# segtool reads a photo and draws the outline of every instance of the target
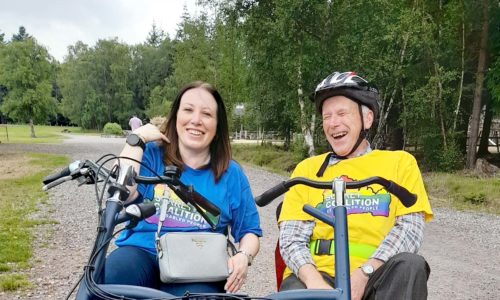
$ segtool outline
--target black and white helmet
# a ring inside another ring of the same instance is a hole
[[[317,110],[321,115],[323,101],[334,96],[344,96],[358,103],[366,106],[373,111],[375,120],[376,119],[379,111],[379,94],[377,89],[369,85],[368,81],[359,76],[354,72],[334,72],[327,77],[320,83],[317,86],[314,93],[312,94],[311,99],[315,104]]]

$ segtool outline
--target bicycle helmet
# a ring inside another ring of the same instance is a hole
[[[346,97],[358,103],[366,106],[373,111],[375,120],[377,118],[379,111],[379,104],[378,106],[379,95],[377,89],[369,85],[368,81],[359,76],[354,72],[334,72],[327,77],[320,83],[317,86],[314,92],[311,96],[311,100],[315,103],[317,112],[321,114],[323,101],[328,98],[341,95]]]

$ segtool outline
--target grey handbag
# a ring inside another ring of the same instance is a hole
[[[165,233],[160,238],[160,230],[166,215],[166,208],[165,201],[162,201],[157,231],[155,236],[157,255],[160,271],[160,278],[163,283],[211,282],[226,280],[229,275],[228,264],[229,255],[228,248],[231,245],[234,252],[234,246],[224,234],[212,232],[173,232]]]
[[[160,278],[163,283],[209,282],[226,280],[229,275],[228,264],[229,255],[227,250],[228,244],[227,238],[224,234],[209,232],[173,232],[162,235],[159,241],[158,258],[160,270]]]

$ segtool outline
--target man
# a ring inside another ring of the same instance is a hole
[[[131,131],[133,131],[138,128],[142,126],[143,124],[141,120],[136,115],[132,115],[134,116],[129,120],[129,125],[131,129]]]
[[[325,181],[340,177],[346,180],[359,180],[374,176],[380,176],[400,184],[418,197],[416,204],[409,208],[404,207],[397,198],[377,184],[357,190],[347,190],[346,201],[348,218],[351,289],[351,299],[427,299],[427,284],[430,268],[424,259],[416,254],[422,242],[425,221],[432,219],[432,213],[418,166],[413,156],[403,151],[388,151],[372,150],[365,136],[378,114],[378,91],[369,85],[367,81],[352,72],[334,72],[318,85],[312,98],[322,119],[324,133],[333,151],[306,159],[297,165],[291,177],[306,177],[314,180]],[[331,190],[321,190],[297,184],[286,193],[279,220],[280,232],[280,251],[287,266],[280,290],[301,289],[332,289],[334,282],[334,257],[330,252],[333,236],[333,229],[302,211],[303,204],[309,204],[327,213],[332,214],[335,198]]]

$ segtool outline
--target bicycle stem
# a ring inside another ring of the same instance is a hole
[[[351,299],[350,276],[349,251],[348,244],[347,210],[345,206],[345,197],[346,183],[340,178],[335,178],[332,185],[335,195],[336,206],[334,209],[334,240],[336,241],[334,245],[335,253],[335,262],[345,262],[343,263],[335,263],[335,287],[341,290],[340,299]]]

